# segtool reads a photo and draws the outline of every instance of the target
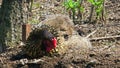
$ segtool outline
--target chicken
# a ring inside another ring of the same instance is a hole
[[[57,44],[57,42],[56,38],[49,30],[44,28],[39,28],[41,29],[37,28],[39,29],[34,29],[30,34],[27,40],[26,45],[23,50],[27,55],[33,58],[39,57],[49,53],[56,48]]]

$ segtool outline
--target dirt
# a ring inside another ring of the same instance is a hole
[[[9,47],[4,53],[0,54],[0,68],[120,68],[120,36],[119,38],[105,39],[95,41],[91,41],[92,45],[93,45],[93,49],[92,49],[88,51],[81,51],[78,49],[71,49],[63,55],[57,56],[50,56],[52,57],[45,56],[38,58],[30,59],[26,56],[18,54],[21,50],[21,47],[23,46],[18,45],[14,47]],[[84,36],[85,36],[97,29],[99,26],[99,29],[89,38],[104,37],[108,37],[113,36],[120,35],[120,3],[119,5],[120,1],[118,0],[110,0],[106,2],[107,17],[107,23],[103,25],[99,24],[86,24],[82,25],[83,27],[80,29],[85,33]]]

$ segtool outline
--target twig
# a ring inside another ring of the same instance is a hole
[[[45,60],[40,59],[36,59],[33,61],[29,63],[37,63],[41,61],[43,62]]]
[[[96,31],[100,28],[98,28],[92,32],[85,37],[88,38],[96,32],[98,32]]]
[[[107,39],[119,38],[120,40],[120,35],[115,35],[117,36],[113,36],[103,37],[91,38],[90,37],[90,41],[96,41],[100,40]]]
[[[90,23],[93,15],[94,5],[91,5],[91,9],[89,19],[89,21]]]
[[[35,59],[31,61],[28,61],[28,59],[21,59],[20,61],[22,65],[34,63],[37,63],[41,61],[44,62],[44,60],[40,59]]]

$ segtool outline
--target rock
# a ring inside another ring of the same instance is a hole
[[[100,63],[99,62],[99,61],[95,59],[91,59],[86,66],[86,68],[94,68],[96,64]]]
[[[69,17],[69,16],[57,14],[58,15],[50,15],[46,16],[46,19],[40,23],[40,26],[42,22],[43,24],[52,26],[57,30],[59,30],[57,31],[61,34],[60,35],[66,34],[70,35],[74,33],[74,30],[76,32],[74,29],[74,24],[70,18]]]
[[[28,63],[28,59],[21,59],[20,61],[22,65],[26,65],[24,64]]]

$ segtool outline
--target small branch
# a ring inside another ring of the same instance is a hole
[[[35,60],[27,63],[37,63],[41,61],[44,62],[44,60],[40,59],[33,59]]]
[[[21,59],[20,61],[22,65],[34,63],[37,63],[41,61],[44,62],[44,60],[40,59],[35,59],[31,61],[28,61],[28,59]]]
[[[85,37],[88,38],[96,32],[98,32],[96,31],[100,28],[98,28],[92,32]]]
[[[78,14],[77,17],[80,18],[79,21],[82,19],[82,14],[80,10],[79,9],[81,7],[83,0],[81,0],[80,3],[80,5],[78,9]]]
[[[91,38],[90,37],[90,41],[96,41],[106,39],[112,39],[116,38],[120,39],[120,35],[115,35],[117,36],[113,36],[103,37]]]
[[[91,5],[91,9],[89,18],[89,22],[91,22],[91,21],[93,14],[94,7],[95,6]]]

